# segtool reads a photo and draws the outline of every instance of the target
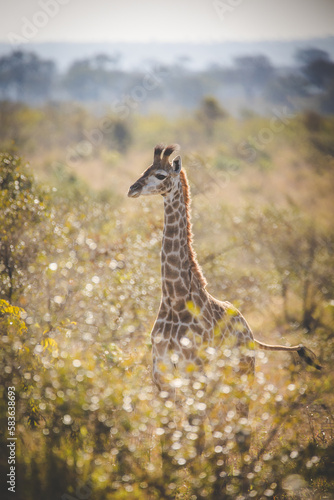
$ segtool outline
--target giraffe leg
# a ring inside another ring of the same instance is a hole
[[[214,473],[215,477],[213,498],[222,499],[232,498],[228,491],[228,487],[232,480],[235,485],[239,482],[239,492],[244,494],[248,492],[249,488],[249,480],[247,479],[248,469],[248,453],[250,445],[250,432],[247,419],[248,413],[248,403],[242,403],[235,405],[235,398],[232,397],[226,404],[223,401],[215,408],[211,425],[214,441]],[[240,395],[238,391],[238,399]]]
[[[238,419],[235,432],[236,434],[236,440],[240,455],[242,457],[249,452],[251,441],[251,427],[249,421],[249,414],[250,392],[253,384],[254,376],[254,357],[246,356],[242,356],[240,360],[238,374],[239,378],[241,381],[241,387],[239,400],[236,406],[236,412]]]
[[[213,498],[222,499],[228,498],[226,488],[228,484],[229,470],[230,468],[228,459],[231,441],[229,434],[227,434],[227,415],[228,411],[223,402],[219,402],[214,409],[211,422],[211,426],[214,440],[214,463],[213,461],[215,480],[213,486]]]
[[[237,448],[239,455],[239,490],[241,494],[248,495],[250,488],[250,481],[247,477],[249,472],[249,463],[250,459],[249,455],[249,451],[251,443],[251,425],[249,421],[249,408],[251,389],[254,377],[254,358],[249,356],[241,357],[239,368],[239,375],[242,381],[240,397],[236,409],[237,420],[235,430],[235,437]]]
[[[198,364],[199,370],[196,376],[195,375],[189,376],[190,380],[188,397],[193,400],[193,406],[188,416],[188,422],[190,427],[197,436],[194,442],[196,454],[197,457],[201,456],[205,447],[205,427],[204,425],[206,417],[206,407],[202,409],[199,409],[202,399],[196,393],[200,388],[201,397],[206,391],[207,382],[203,374],[203,366],[199,359],[192,362]],[[201,374],[200,383],[198,379],[198,374]]]
[[[249,452],[251,441],[251,431],[248,418],[249,410],[249,405],[246,403],[238,403],[236,410],[237,415],[239,418],[236,423],[235,430],[235,438],[238,450],[241,456]]]
[[[211,399],[216,402],[210,412],[210,420],[214,441],[214,456],[216,480],[214,486],[215,494],[214,498],[231,498],[226,489],[231,480],[232,474],[234,483],[238,481],[238,470],[240,475],[240,492],[246,493],[249,488],[247,477],[247,467],[249,460],[248,454],[250,446],[251,434],[248,416],[249,412],[250,391],[253,375],[254,359],[250,356],[240,356],[239,361],[236,354],[231,360],[224,363],[218,363],[222,366],[221,371],[217,366],[216,375],[217,384]]]
[[[161,368],[162,363],[160,363],[156,360],[153,361],[153,380],[159,392],[160,399],[162,404],[162,408],[159,425],[160,442],[161,446],[162,472],[164,481],[172,482],[175,478],[176,464],[174,459],[175,451],[173,448],[173,439],[172,439],[175,429],[175,417],[173,413],[178,405],[177,405],[175,388],[171,386],[168,375],[172,372],[172,367],[163,363],[163,371]],[[164,411],[167,401],[172,402],[174,407],[168,411]]]
[[[197,433],[197,439],[195,440],[195,444],[196,456],[200,456],[203,452],[205,447],[205,430],[204,426],[205,416],[199,415],[198,413],[196,414],[190,414],[188,417],[188,421],[190,426],[194,428],[195,432],[196,435]]]

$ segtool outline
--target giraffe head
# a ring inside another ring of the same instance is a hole
[[[180,174],[181,168],[181,160],[180,156],[175,157],[170,163],[169,156],[179,147],[176,145],[170,145],[165,148],[161,145],[155,146],[154,153],[153,164],[147,168],[135,183],[129,188],[128,196],[134,198],[144,195],[158,194],[165,195],[172,189]]]

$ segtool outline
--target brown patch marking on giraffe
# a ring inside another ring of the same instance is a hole
[[[177,223],[177,219],[175,214],[173,213],[172,213],[167,216],[167,221],[166,219],[167,224],[171,225]]]
[[[163,252],[166,257],[166,252],[168,253],[172,251],[173,251],[173,239],[165,236],[166,239],[164,243],[164,247]]]
[[[174,267],[173,268],[170,264],[169,266],[169,261],[168,258],[165,264],[165,275],[168,279],[173,280],[174,280],[178,279],[179,275],[179,273],[178,268]]]
[[[171,254],[167,256],[167,260],[168,264],[172,266],[177,267],[179,263],[179,258],[177,254]]]
[[[173,212],[173,207],[171,205],[167,205],[165,209],[165,212],[166,216],[170,216],[170,214],[174,213]],[[167,218],[168,221],[168,217]]]
[[[176,296],[180,296],[183,297],[188,291],[188,290],[183,281],[179,279],[175,282],[175,283],[174,287]]]
[[[165,280],[163,284],[163,290],[167,296],[171,296],[173,297],[175,295],[174,290],[173,282],[172,284],[169,280]]]
[[[200,267],[198,263],[196,254],[192,247],[193,236],[192,232],[191,215],[191,209],[190,190],[188,180],[185,171],[181,169],[180,176],[183,193],[184,200],[186,208],[187,220],[187,239],[188,243],[189,259],[191,264],[192,270],[199,280],[202,286],[205,287],[207,284],[206,280],[203,275]]]
[[[174,239],[173,244],[173,248],[172,250],[177,253],[178,252],[180,248],[180,244],[178,240],[176,239]]]

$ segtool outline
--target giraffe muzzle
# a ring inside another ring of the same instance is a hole
[[[135,198],[139,197],[142,189],[141,185],[138,183],[134,183],[130,188],[128,192],[128,197]]]

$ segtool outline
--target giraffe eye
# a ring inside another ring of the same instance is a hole
[[[166,175],[162,174],[156,174],[155,177],[159,180],[164,180],[166,177]]]

